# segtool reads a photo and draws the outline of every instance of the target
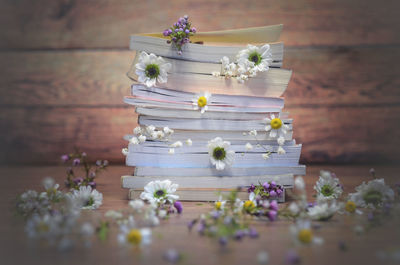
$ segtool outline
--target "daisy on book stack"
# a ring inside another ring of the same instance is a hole
[[[291,188],[293,184],[293,175],[305,175],[305,166],[299,164],[301,146],[292,139],[292,122],[287,113],[283,112],[284,100],[281,96],[287,87],[291,74],[290,70],[281,69],[283,54],[283,43],[277,42],[283,25],[233,30],[198,33],[185,16],[161,34],[154,33],[131,35],[130,48],[136,51],[136,56],[128,75],[135,82],[131,88],[131,96],[125,97],[124,102],[136,106],[136,111],[139,115],[138,124],[131,135],[125,136],[130,145],[122,151],[126,156],[126,165],[135,167],[134,176],[122,176],[122,187],[131,189],[130,195],[133,199],[139,197],[146,184],[156,180],[169,180],[179,185],[177,192],[181,200],[216,200],[220,193],[225,193],[233,189],[270,182],[274,182],[285,188]],[[277,198],[284,202],[284,192]],[[238,196],[247,196],[245,191]]]

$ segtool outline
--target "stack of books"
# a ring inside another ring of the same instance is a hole
[[[284,100],[281,96],[286,89],[291,76],[291,71],[282,69],[283,51],[283,43],[277,41],[283,25],[234,30],[198,33],[195,38],[202,43],[188,43],[183,46],[181,53],[163,37],[154,33],[135,35],[131,36],[130,48],[136,51],[136,57],[128,74],[131,79],[135,81],[131,88],[131,95],[124,98],[125,103],[134,105],[138,118],[139,127],[134,129],[134,133],[124,136],[129,143],[123,152],[126,156],[126,165],[135,167],[133,176],[122,176],[122,187],[129,189],[129,198],[138,198],[145,185],[151,181],[168,179],[180,185],[177,192],[181,200],[208,201],[216,200],[220,195],[238,187],[248,187],[252,184],[274,181],[285,188],[293,187],[294,175],[305,175],[305,166],[299,164],[301,146],[292,138],[293,132],[292,120],[287,113],[283,112]],[[268,68],[241,79],[238,73],[227,71],[229,67],[239,67],[238,55],[248,51],[253,52],[255,48],[266,50],[263,57],[268,64]],[[166,78],[158,79],[154,85],[148,86],[138,74],[138,69],[150,58],[159,58],[167,67]],[[238,197],[248,198],[248,193],[244,190]],[[284,201],[284,193],[278,201]]]

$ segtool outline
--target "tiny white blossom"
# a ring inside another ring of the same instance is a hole
[[[146,136],[142,135],[141,135],[138,137],[139,143],[144,143],[146,140]]]
[[[173,148],[178,148],[183,146],[182,142],[181,141],[177,141],[173,143],[174,144],[168,145]]]
[[[137,137],[133,137],[130,139],[130,143],[135,145],[139,144],[139,139]]]
[[[263,159],[264,159],[266,160],[270,158],[270,153],[263,153],[262,155]]]
[[[168,152],[168,154],[172,155],[175,154],[175,149],[174,148],[170,148]]]
[[[252,130],[248,133],[253,136],[257,136],[257,130]]]
[[[249,151],[253,149],[253,147],[250,143],[246,143],[245,148],[248,152]]]
[[[277,150],[277,153],[280,155],[282,155],[286,153],[286,150],[285,152],[284,148],[281,147],[283,146],[279,146]]]
[[[164,127],[163,130],[166,135],[170,135],[174,133],[174,130],[173,130],[168,127]]]
[[[192,146],[192,144],[193,144],[191,139],[188,139],[187,138],[186,143],[188,146]]]
[[[138,135],[142,133],[142,128],[139,126],[138,126],[134,128],[133,133],[136,135]]]
[[[285,138],[283,136],[279,136],[281,137],[278,137],[277,141],[278,145],[282,146],[282,144],[283,146],[285,142]]]
[[[126,156],[129,154],[128,148],[122,148],[122,154]]]

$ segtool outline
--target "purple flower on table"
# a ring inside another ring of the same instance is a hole
[[[245,236],[245,232],[241,230],[240,230],[236,231],[236,232],[234,236],[235,240],[240,240]]]
[[[194,33],[196,33],[196,31],[197,31],[195,27],[194,27],[190,30]]]
[[[277,201],[276,200],[272,200],[270,203],[269,207],[271,210],[278,211],[279,206],[278,205]]]
[[[222,236],[219,238],[219,244],[222,246],[226,246],[228,242],[228,239],[226,237]]]
[[[272,190],[269,192],[271,198],[272,197],[276,197],[277,196],[277,192],[274,190]]]
[[[199,234],[203,235],[205,231],[205,227],[206,228],[204,223],[202,222],[198,225],[198,229],[197,230]]]
[[[299,255],[298,254],[295,250],[289,250],[286,254],[286,263],[291,265],[294,264],[300,264],[301,260]]]
[[[197,220],[195,219],[196,220],[191,220],[187,225],[187,226],[190,232],[195,224],[196,224]]]
[[[164,254],[163,256],[165,260],[171,263],[177,263],[181,259],[181,255],[180,254],[177,250],[173,249],[168,249]]]
[[[252,238],[256,238],[260,235],[259,234],[256,230],[257,229],[251,228],[250,228],[248,232],[249,237]]]
[[[87,183],[89,184],[88,185],[92,187],[92,189],[95,189],[97,185],[96,182],[92,181]]]
[[[271,210],[269,212],[268,210],[267,216],[270,221],[275,221],[277,218],[277,211]]]
[[[174,207],[175,207],[179,215],[180,214],[181,214],[183,210],[183,207],[181,202],[179,201],[175,201],[174,203]]]
[[[80,163],[81,162],[79,158],[75,158],[73,161],[73,166],[78,166]]]
[[[254,184],[250,184],[252,185],[248,188],[247,192],[248,190],[248,193],[250,193],[254,192],[255,188],[256,188]]]
[[[263,187],[267,192],[269,190],[270,186],[271,185],[267,182],[266,181],[263,185]]]
[[[78,185],[83,182],[83,178],[82,177],[78,177],[73,180],[73,182],[77,185]]]
[[[65,154],[61,156],[61,160],[64,162],[67,162],[69,159],[69,155]]]

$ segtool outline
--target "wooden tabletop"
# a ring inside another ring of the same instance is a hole
[[[39,246],[33,241],[28,240],[24,232],[23,221],[12,213],[16,195],[28,189],[41,190],[41,178],[52,175],[60,184],[64,177],[65,167],[50,166],[48,167],[6,167],[0,168],[2,179],[0,204],[2,215],[0,226],[0,244],[1,264],[160,264],[165,262],[162,256],[166,249],[173,248],[184,254],[180,264],[257,264],[257,254],[261,251],[267,251],[270,256],[270,264],[285,264],[285,256],[288,249],[294,248],[288,228],[291,222],[283,220],[269,223],[253,220],[252,225],[261,234],[258,239],[245,238],[240,242],[230,242],[226,248],[221,248],[216,240],[198,235],[196,231],[188,232],[187,223],[195,217],[212,209],[212,203],[183,202],[184,209],[183,214],[178,216],[174,215],[168,220],[162,221],[160,226],[153,229],[153,241],[150,247],[133,250],[119,247],[116,240],[116,231],[112,231],[109,239],[105,243],[97,242],[89,249],[75,249],[68,252],[60,252],[45,246]],[[302,259],[302,264],[381,264],[377,256],[378,251],[388,251],[395,247],[400,250],[400,239],[399,220],[388,218],[384,225],[373,229],[361,235],[357,235],[354,231],[355,224],[366,223],[366,216],[335,215],[331,221],[315,223],[321,226],[315,233],[324,238],[325,243],[321,246],[304,246],[296,248]],[[127,191],[120,187],[120,176],[132,173],[132,168],[121,166],[113,166],[98,178],[98,189],[104,196],[103,204],[98,210],[86,212],[84,218],[91,218],[96,223],[105,211],[123,209],[128,208]],[[309,199],[312,200],[312,188],[321,169],[333,170],[344,184],[345,193],[352,192],[363,180],[369,180],[369,166],[310,166],[307,170],[306,182]],[[375,168],[379,177],[385,177],[386,182],[392,185],[399,180],[398,175],[399,167],[380,166]],[[343,251],[339,249],[339,242],[344,242],[349,250]]]

